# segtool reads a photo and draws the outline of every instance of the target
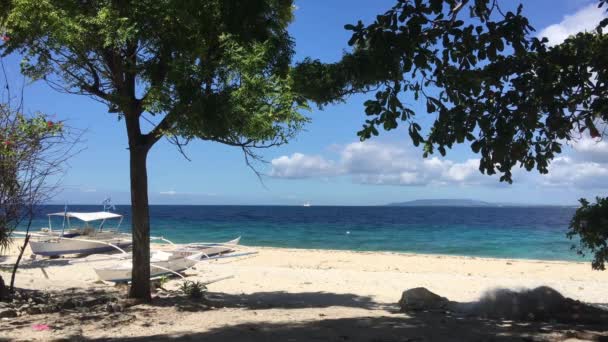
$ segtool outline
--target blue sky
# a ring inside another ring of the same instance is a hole
[[[193,142],[185,149],[193,161],[185,160],[173,146],[164,141],[154,147],[148,160],[150,200],[152,204],[275,204],[298,205],[308,201],[315,205],[373,205],[424,198],[469,198],[499,202],[559,204],[574,204],[577,198],[607,194],[608,186],[608,144],[585,138],[572,146],[553,164],[552,171],[548,176],[516,172],[514,185],[499,184],[497,178],[481,175],[477,170],[476,157],[465,144],[449,151],[446,158],[423,159],[420,150],[413,147],[404,128],[385,133],[365,143],[358,143],[357,133],[365,119],[362,104],[367,96],[353,96],[344,103],[309,112],[312,121],[291,144],[262,152],[269,164],[259,164],[258,168],[266,175],[263,186],[254,173],[246,167],[241,150],[213,143]],[[63,181],[64,190],[54,200],[61,203],[99,203],[109,195],[117,203],[129,203],[128,155],[124,123],[108,112],[105,106],[88,97],[58,93],[40,81],[25,86],[25,104],[28,112],[43,111],[86,131],[83,145],[86,149],[72,159]],[[350,36],[343,26],[361,19],[367,24],[378,14],[390,8],[394,1],[343,0],[337,1],[308,0],[298,1],[295,20],[289,29],[296,42],[296,61],[308,56],[328,62],[339,60]],[[555,44],[572,33],[591,28],[603,17],[603,12],[595,8],[593,1],[577,0],[537,0],[525,2],[524,10],[539,33],[548,36]],[[19,56],[8,56],[4,61],[10,80],[15,84],[24,81],[19,74]],[[420,111],[422,124],[432,121],[421,106]],[[502,0],[503,7],[514,8],[518,2]]]

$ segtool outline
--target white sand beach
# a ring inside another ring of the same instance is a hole
[[[396,304],[405,289],[424,287],[453,301],[469,302],[479,299],[485,291],[499,287],[515,289],[550,286],[566,296],[583,302],[604,305],[608,304],[608,272],[593,271],[589,263],[498,259],[435,255],[270,248],[258,248],[259,255],[239,260],[223,259],[202,263],[187,272],[191,280],[206,280],[231,275],[235,277],[209,285],[208,299],[217,307],[208,310],[165,301],[157,298],[152,305],[137,305],[126,310],[129,320],[72,320],[69,315],[53,314],[29,315],[0,321],[0,339],[17,340],[48,340],[65,338],[67,333],[65,321],[70,321],[70,337],[85,340],[111,340],[118,339],[147,340],[276,341],[392,341],[493,340],[521,340],[526,337],[535,340],[594,340],[605,334],[608,327],[577,327],[546,323],[500,322],[451,316],[440,313],[422,313],[415,315],[400,313]],[[19,271],[16,284],[21,288],[64,291],[69,288],[106,288],[113,291],[114,285],[100,284],[90,264],[71,265],[61,259],[49,260],[44,267],[27,267]],[[45,331],[34,331],[31,324],[47,324],[52,328]],[[181,281],[173,278],[165,287],[176,289]],[[4,266],[0,273],[6,279],[10,276]],[[9,263],[12,257],[8,255],[2,262]]]

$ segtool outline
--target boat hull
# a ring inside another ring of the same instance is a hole
[[[202,246],[198,246],[194,244],[188,245],[184,248],[176,250],[175,253],[182,254],[180,255],[186,256],[197,253],[202,253],[201,259],[204,259],[227,253],[234,251],[234,249],[240,242],[240,237],[225,243],[217,244],[209,244]]]
[[[129,247],[133,244],[130,240],[122,239],[99,240],[104,242],[102,243],[76,240],[69,238],[61,238],[59,239],[51,239],[44,241],[30,241],[30,247],[33,254],[44,256],[55,256],[71,254],[90,254],[116,251],[116,248],[103,243],[108,243],[123,249]]]
[[[197,263],[197,260],[193,260],[188,258],[177,258],[175,259],[151,263],[150,276],[153,278],[165,275],[170,275],[174,272],[181,272],[193,266]],[[94,269],[100,280],[117,283],[127,282],[131,281],[132,268],[130,262],[105,268],[96,268]]]

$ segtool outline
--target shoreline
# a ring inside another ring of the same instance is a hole
[[[591,260],[585,261],[578,261],[559,259],[535,259],[511,257],[501,257],[479,256],[456,254],[430,253],[407,252],[384,250],[363,250],[341,249],[304,248],[292,247],[257,246],[255,245],[242,245],[254,249],[264,249],[273,250],[273,249],[289,251],[300,251],[329,252],[345,252],[365,254],[389,254],[417,257],[417,256],[422,257],[453,258],[476,259],[483,260],[512,261],[538,262],[543,263],[570,264],[591,264]],[[163,245],[159,244],[153,243],[150,245]]]
[[[388,250],[365,250],[343,249],[294,247],[270,246],[253,245],[245,244],[239,244],[242,246],[255,249],[265,249],[270,250],[274,249],[283,250],[325,252],[346,252],[366,254],[391,254],[407,256],[436,257],[440,258],[444,257],[465,258],[485,260],[496,260],[519,261],[551,263],[563,263],[567,264],[571,263],[578,264],[591,264],[591,259],[587,260],[579,260],[581,261],[562,259],[538,259],[521,257],[523,258],[510,256],[510,257],[483,256],[459,254],[431,253]],[[154,247],[170,246],[170,244],[163,243],[151,242],[149,246]],[[189,243],[197,242],[196,240],[191,242],[175,242],[175,245],[185,245]],[[12,241],[23,240],[21,237],[15,237]],[[214,242],[220,242],[216,241],[211,241]]]
[[[390,255],[394,255],[412,257],[443,258],[457,258],[478,260],[499,261],[518,261],[528,262],[562,264],[570,264],[591,265],[591,259],[578,261],[561,259],[541,259],[512,257],[504,257],[482,256],[458,254],[432,253],[424,253],[388,250],[364,250],[342,249],[309,248],[301,247],[288,247],[266,246],[243,244],[239,245],[250,249],[269,250],[300,251],[339,253],[351,253],[373,255],[373,254]],[[164,243],[150,242],[150,248],[167,248],[172,244]],[[13,241],[24,240],[20,237],[15,237]],[[186,245],[189,243],[183,243],[179,242],[174,245]],[[18,242],[13,248],[20,245]]]

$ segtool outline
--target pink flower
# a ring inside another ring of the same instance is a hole
[[[10,39],[10,37],[6,35],[4,35],[3,34],[2,39],[4,42],[8,42]]]

